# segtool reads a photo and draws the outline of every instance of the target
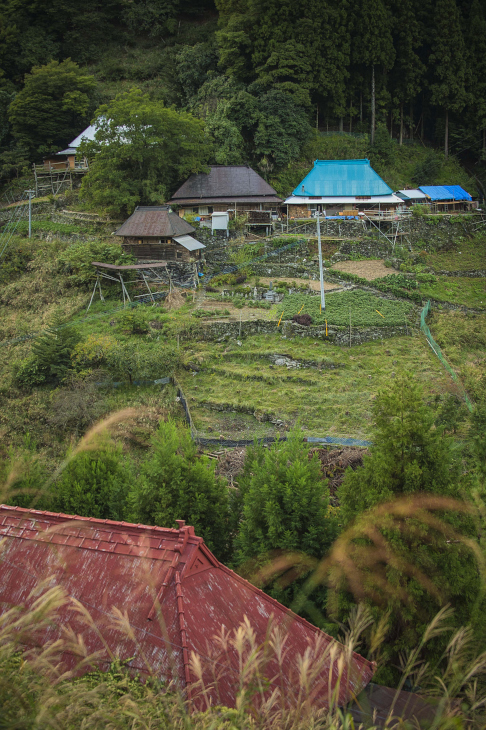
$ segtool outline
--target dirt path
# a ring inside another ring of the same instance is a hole
[[[261,284],[268,285],[271,281],[275,288],[279,281],[284,281],[288,283],[293,282],[297,284],[307,284],[313,291],[320,291],[320,284],[318,280],[313,280],[291,277],[284,277],[280,278],[272,277],[258,277]],[[327,282],[324,282],[324,288],[326,292],[334,289],[341,288],[341,285]]]
[[[386,267],[383,260],[378,260],[346,261],[336,263],[330,268],[357,275],[369,281],[394,273],[394,270]]]

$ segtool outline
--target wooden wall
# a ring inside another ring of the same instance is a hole
[[[122,247],[126,253],[130,253],[140,259],[146,259],[166,261],[172,261],[189,262],[199,257],[199,251],[190,252],[179,244],[172,242],[161,244],[157,242],[152,243],[146,238],[142,239],[144,243],[138,243],[139,239],[132,237],[124,237]]]

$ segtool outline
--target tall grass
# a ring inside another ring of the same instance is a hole
[[[477,514],[473,505],[429,495],[399,499],[369,510],[339,536],[325,559],[313,563],[314,571],[293,608],[320,582],[348,582],[358,601],[342,629],[341,644],[328,642],[318,635],[302,654],[288,661],[288,626],[269,621],[265,639],[260,640],[247,617],[233,631],[224,628],[208,642],[206,653],[190,654],[190,668],[193,680],[186,690],[180,687],[175,668],[164,676],[148,660],[129,621],[125,604],[115,607],[98,623],[84,604],[70,595],[50,577],[36,585],[24,605],[8,608],[0,615],[0,728],[63,730],[134,729],[237,730],[267,727],[271,730],[354,729],[353,710],[367,707],[362,697],[353,697],[348,682],[354,671],[353,652],[366,652],[369,660],[381,663],[387,639],[387,613],[378,622],[363,599],[386,603],[409,598],[387,579],[387,567],[398,568],[433,593],[438,588],[413,565],[400,560],[389,537],[396,529],[413,535],[418,520],[445,540],[460,541],[474,554],[481,574],[486,573],[481,549],[440,518],[443,511]],[[451,608],[445,605],[428,625],[417,644],[401,655],[401,676],[385,719],[371,715],[367,726],[399,730],[407,721],[417,728],[420,721],[404,717],[397,708],[401,690],[410,685],[431,701],[432,728],[484,728],[486,721],[486,653],[478,649],[472,628],[466,626],[450,631]],[[104,635],[116,628],[121,642],[131,641],[143,668],[140,678],[130,673],[109,646]],[[279,575],[281,580],[294,578],[303,561],[302,555],[284,555],[267,566],[258,576],[261,581]],[[92,449],[100,435],[124,420],[134,419],[134,410],[124,410],[91,429],[69,456]],[[76,633],[64,623],[68,611],[99,637],[100,651],[89,653],[82,632]],[[428,645],[450,632],[439,659],[430,664],[424,658]],[[42,640],[45,631],[54,625],[60,627],[54,640]],[[234,708],[221,704],[230,687],[235,695]],[[156,613],[162,637],[167,635],[160,605]],[[13,486],[15,473],[0,491],[4,500]],[[6,540],[0,542],[0,566],[5,558]],[[350,695],[355,707],[342,705],[342,695]],[[147,574],[147,585],[156,593]],[[169,655],[168,666],[177,666]],[[306,570],[313,559],[305,558]],[[109,672],[100,669],[111,663]]]

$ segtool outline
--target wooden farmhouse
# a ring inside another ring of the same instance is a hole
[[[210,166],[208,173],[200,173],[191,175],[186,181],[174,194],[169,202],[179,206],[179,214],[183,217],[187,215],[209,216],[213,213],[230,211],[239,215],[251,211],[267,211],[276,215],[282,200],[268,183],[250,167],[242,165],[236,166],[216,166]]]
[[[313,217],[318,212],[330,218],[366,216],[371,217],[392,217],[404,206],[403,202],[372,168],[368,159],[357,159],[355,160],[316,160],[312,169],[294,190],[291,196],[284,201],[289,218],[302,219]]]
[[[159,206],[138,206],[133,213],[114,234],[123,238],[122,246],[125,252],[130,253],[140,259],[159,261],[169,261],[190,262],[200,258],[200,250],[206,248],[203,244],[191,236],[196,231],[189,223],[181,218],[166,205]]]
[[[96,132],[96,126],[91,125],[83,131],[69,144],[67,148],[58,152],[47,155],[43,160],[43,165],[46,170],[62,170],[67,168],[72,170],[79,169],[87,169],[88,165],[86,158],[80,159],[78,149],[84,139],[88,141],[93,140]]]

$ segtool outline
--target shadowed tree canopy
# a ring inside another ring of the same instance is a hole
[[[68,59],[60,63],[54,60],[43,66],[33,68],[31,73],[26,75],[24,87],[15,97],[9,107],[8,115],[14,137],[18,145],[25,147],[31,155],[37,158],[46,153],[64,147],[86,123],[93,108],[93,100],[96,82],[94,77],[85,73],[75,62]]]
[[[178,112],[174,109],[166,107],[162,101],[153,101],[139,89],[135,88],[120,94],[109,104],[103,105],[96,111],[94,122],[97,127],[95,140],[84,144],[81,151],[91,159],[90,171],[82,181],[81,195],[89,204],[114,214],[130,214],[138,203],[152,204],[166,200],[177,185],[192,173],[201,171],[209,155],[209,146],[205,138],[203,122],[187,112]]]

